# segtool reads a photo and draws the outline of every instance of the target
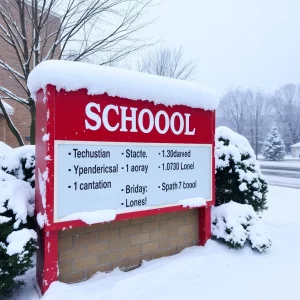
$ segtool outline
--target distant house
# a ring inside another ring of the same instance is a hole
[[[300,158],[300,142],[297,143],[293,145],[291,145],[292,152],[292,156],[295,157]]]

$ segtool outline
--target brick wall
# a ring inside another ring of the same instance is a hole
[[[25,139],[27,138],[25,137],[29,137],[30,131],[30,129],[31,117],[29,112],[24,106],[17,102],[12,100],[7,99],[4,101],[14,108],[14,115],[10,116],[13,122],[13,123],[19,131],[23,139],[25,144],[29,144],[29,141]],[[10,130],[5,119],[3,115],[0,114],[0,118],[2,122],[0,120],[0,141],[2,141],[12,147],[16,147],[19,146],[17,139],[15,137]],[[1,73],[0,71],[0,75],[1,77]]]
[[[144,260],[150,260],[156,258],[173,255],[180,252],[184,248],[198,244],[199,230],[198,209],[192,209],[176,213],[160,214],[154,216],[94,225],[71,229],[59,232],[59,280],[63,282],[76,282],[88,279],[97,272],[105,272],[110,271],[117,267],[125,270],[138,265]]]
[[[21,104],[9,99],[4,99],[8,104],[14,108],[14,113],[11,117],[14,124],[19,131],[26,145],[30,141],[26,141],[26,137],[29,137],[30,133],[31,116],[29,111]],[[0,59],[19,72],[22,73],[22,69],[15,50],[10,45],[0,38]],[[27,95],[22,87],[9,72],[0,67],[0,86],[8,89],[21,98],[27,99]],[[4,121],[0,121],[0,141],[2,141],[13,147],[19,146],[17,141]],[[16,6],[6,0],[0,0],[0,5],[7,9],[9,6],[9,11],[13,16],[18,25],[20,23],[19,14]],[[49,25],[45,26],[42,36],[46,33],[47,30],[53,30],[58,27],[60,21],[57,17],[50,15],[48,21]],[[51,39],[46,43],[42,43],[41,50],[41,54],[42,58],[49,49],[52,42]],[[28,25],[27,35],[30,42],[32,35],[32,28],[30,28],[31,22],[27,21]],[[5,25],[5,24],[0,16],[0,24]],[[24,88],[26,89],[26,81],[22,82]],[[58,50],[54,57],[58,57],[59,49]],[[7,96],[3,93],[0,93],[0,96]],[[0,118],[4,118],[2,114],[0,114]]]

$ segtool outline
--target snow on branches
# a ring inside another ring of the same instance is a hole
[[[251,205],[243,205],[232,201],[212,209],[212,235],[226,244],[231,248],[243,248],[246,242],[249,241],[253,249],[263,252],[272,245],[269,232],[257,214],[253,209]]]
[[[216,162],[216,206],[212,211],[212,236],[220,240],[226,244],[231,248],[243,248],[246,241],[249,241],[253,249],[257,249],[261,253],[271,246],[271,241],[268,232],[258,214],[267,209],[266,204],[267,186],[267,182],[262,174],[254,152],[246,138],[226,127],[222,126],[216,129],[216,148],[215,152]]]
[[[277,126],[273,125],[267,137],[264,142],[263,147],[263,154],[266,159],[271,160],[279,160],[284,159],[285,154],[286,154],[284,142],[283,141],[278,130]]]
[[[216,204],[219,205],[232,201],[243,204],[250,204],[256,212],[260,212],[266,209],[267,182],[262,174],[254,152],[247,139],[225,126],[221,126],[216,129],[216,148],[215,152],[216,160]]]
[[[31,258],[36,248],[37,233],[33,230],[35,228],[34,213],[34,186],[35,182],[34,178],[35,158],[34,147],[30,146],[25,146],[13,149],[0,141],[0,238],[0,294],[0,298],[6,296],[16,287],[23,283],[17,277],[24,274],[32,265]]]

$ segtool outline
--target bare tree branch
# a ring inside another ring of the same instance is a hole
[[[248,106],[246,105],[250,95],[249,91],[241,89],[242,88],[238,88],[233,90],[229,90],[222,98],[219,107],[221,111],[223,116],[226,120],[231,128],[236,131],[240,134],[245,134],[245,131],[247,116],[246,117]]]
[[[172,49],[170,49],[162,46],[144,55],[138,63],[138,67],[139,71],[157,75],[162,76],[185,80],[191,80],[196,73],[197,63],[190,58],[184,61],[183,49],[181,47]]]
[[[4,87],[1,87],[0,85],[0,91],[4,93],[8,97],[24,105],[28,105],[29,104],[28,101],[15,95],[14,93]]]
[[[0,108],[8,125],[9,129],[13,132],[14,136],[16,137],[18,142],[20,146],[23,146],[24,144],[24,142],[19,132],[15,126],[14,125],[10,117],[6,111],[6,110],[1,98],[0,99]]]
[[[0,84],[0,92],[25,106],[31,112],[31,143],[35,142],[34,132],[35,122],[35,104],[26,85],[29,74],[33,67],[45,60],[52,59],[68,59],[76,61],[93,61],[99,64],[111,64],[124,58],[134,52],[144,48],[150,44],[144,40],[138,39],[135,34],[153,21],[144,19],[144,14],[154,5],[156,0],[31,0],[0,0],[0,39],[10,49],[10,53],[14,55],[18,67],[12,66],[2,53],[0,63],[0,67],[10,74],[16,85],[20,87],[22,94],[17,94]]]
[[[278,122],[285,126],[287,130],[286,131],[287,137],[290,143],[297,143],[300,139],[300,85],[291,84],[287,84],[282,87],[276,91],[273,97],[273,102],[275,106],[277,115]]]

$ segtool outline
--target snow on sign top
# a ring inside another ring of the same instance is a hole
[[[44,89],[47,84],[54,85],[57,90],[63,89],[67,91],[75,91],[83,88],[87,89],[89,95],[98,95],[106,93],[110,96],[125,98],[133,100],[147,100],[152,101],[157,104],[171,105],[184,105],[196,108],[201,108],[205,110],[214,110],[217,108],[219,101],[217,94],[213,91],[196,83],[153,75],[112,67],[95,65],[86,63],[66,61],[51,60],[40,63],[30,74],[28,80],[28,87],[34,99],[36,98],[36,94],[39,89]]]

